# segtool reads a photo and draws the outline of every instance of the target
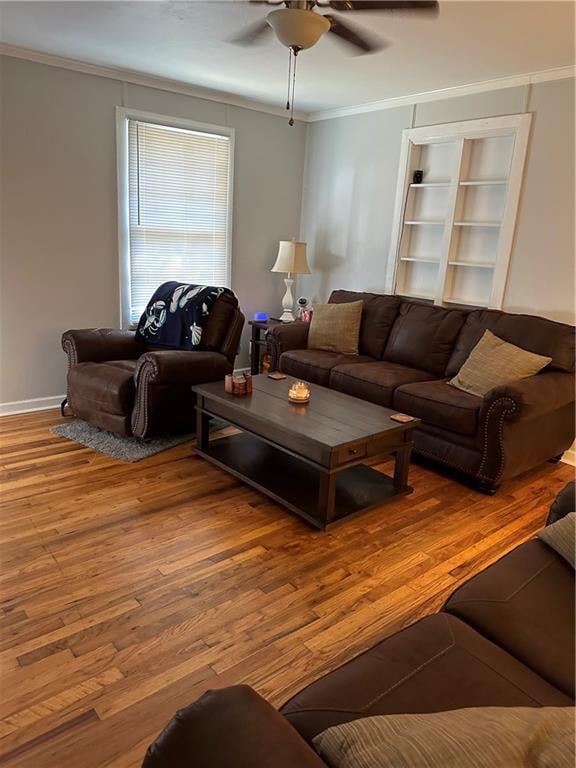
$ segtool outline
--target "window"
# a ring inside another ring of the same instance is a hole
[[[231,177],[233,136],[231,131],[119,110],[119,192],[122,316],[124,326],[137,322],[153,292],[163,282],[171,280],[209,285],[230,286]]]

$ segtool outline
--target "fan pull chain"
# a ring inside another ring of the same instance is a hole
[[[286,110],[290,110],[290,96],[291,74],[292,54],[292,50],[293,49],[289,48],[289,61],[288,84],[288,89],[286,106]]]
[[[296,77],[296,71],[297,57],[299,49],[295,47],[292,49],[293,55],[292,78],[292,90],[290,108],[290,114],[289,125],[292,126],[294,125],[294,116],[293,118],[294,110],[295,87]]]

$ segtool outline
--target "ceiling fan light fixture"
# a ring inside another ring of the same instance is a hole
[[[287,47],[302,50],[312,47],[330,28],[331,24],[327,18],[310,10],[306,10],[291,8],[285,8],[270,12],[266,18],[268,23],[272,28],[280,42]]]

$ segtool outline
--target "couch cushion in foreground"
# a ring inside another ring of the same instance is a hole
[[[446,603],[445,610],[457,616],[535,671],[553,685],[574,698],[574,657],[575,589],[574,568],[542,541],[532,540],[512,551],[455,591]]]
[[[329,729],[314,739],[314,746],[332,768],[405,768],[417,766],[421,768],[523,768],[527,766],[572,766],[574,762],[574,708],[506,708],[490,707],[486,708],[473,708],[423,715],[399,715],[365,718]]]
[[[421,713],[482,706],[522,707],[543,706],[572,706],[573,701],[527,667],[458,619],[445,612],[426,618],[390,637],[336,670],[307,687],[284,705],[281,712],[308,741],[329,727],[364,717],[397,713]]]

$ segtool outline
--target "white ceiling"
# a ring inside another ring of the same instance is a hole
[[[524,1],[440,2],[440,16],[436,19],[373,12],[345,14],[347,22],[386,39],[392,44],[386,50],[370,56],[350,56],[347,48],[327,36],[313,48],[299,55],[296,100],[299,110],[312,111],[363,104],[369,102],[574,64],[574,2]],[[241,28],[264,17],[267,6],[251,6],[241,0],[194,0],[190,2],[0,2],[1,38],[6,43],[101,65],[124,68],[218,90],[280,107],[286,99],[288,53],[271,35],[264,42],[249,48],[237,47],[226,40]]]

